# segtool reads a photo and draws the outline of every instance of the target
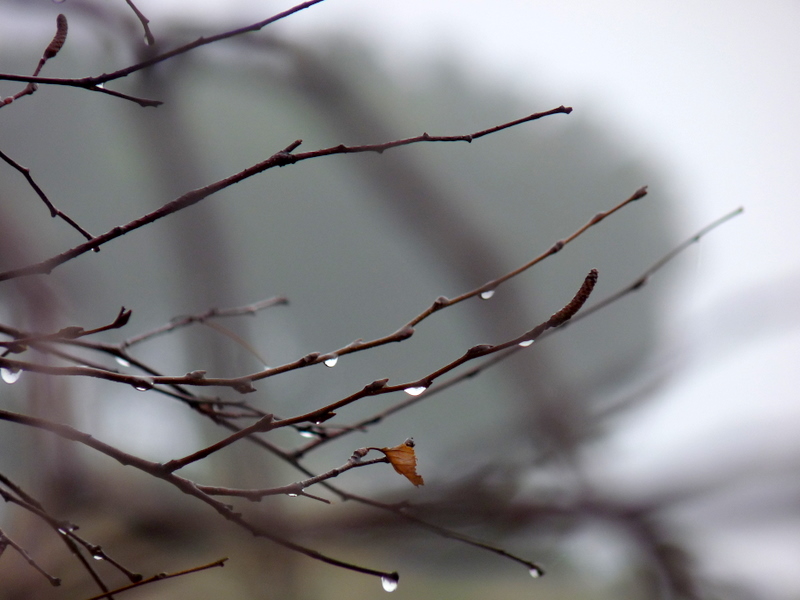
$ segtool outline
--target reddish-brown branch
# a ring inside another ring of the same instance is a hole
[[[85,600],[98,600],[109,597],[110,594],[118,594],[151,583],[194,573],[216,567],[223,567],[228,558],[223,558],[208,564],[173,573],[160,573],[149,578],[118,588],[111,590],[106,593],[100,594]]]
[[[125,0],[128,5],[132,10],[142,25],[144,31],[146,43],[151,46],[155,44],[155,39],[150,29],[149,25],[150,21],[138,8],[131,0]]]
[[[59,217],[75,229],[89,241],[94,237],[67,215],[55,207],[45,193],[32,177],[29,169],[19,164],[0,150],[0,158],[16,170],[21,173],[31,187],[44,203],[50,212],[51,218]]]
[[[0,409],[0,420],[16,423],[50,432],[66,439],[84,444],[126,466],[131,466],[150,475],[168,482],[186,494],[195,497],[211,507],[224,518],[235,523],[255,536],[267,539],[281,546],[322,562],[349,570],[378,577],[392,577],[397,574],[364,567],[334,558],[281,537],[262,527],[246,520],[231,507],[219,501],[202,491],[190,480],[177,476],[163,465],[132,455],[67,425]]]

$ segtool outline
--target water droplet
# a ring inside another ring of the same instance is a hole
[[[153,381],[148,379],[137,379],[133,384],[134,389],[138,391],[148,391],[154,387]]]
[[[398,577],[396,573],[391,575],[386,575],[381,577],[381,582],[383,589],[387,592],[392,592],[396,590],[398,586]]]
[[[293,497],[298,497],[298,494],[296,493],[288,493],[287,496],[290,497],[295,498]]]
[[[412,386],[404,389],[404,391],[408,394],[412,396],[418,396],[425,392],[427,388],[426,386],[420,386],[416,387]]]
[[[520,342],[518,345],[521,347],[528,347],[534,343],[534,340],[527,340]]]
[[[543,571],[539,568],[535,566],[529,570],[530,577],[534,578],[538,578],[542,576],[543,575]]]
[[[324,361],[325,366],[332,368],[333,367],[337,364],[339,359],[338,355],[332,355],[332,356]]]
[[[102,558],[104,558],[102,554],[100,553],[96,553],[92,555],[94,559],[99,561],[104,559]]]
[[[480,298],[483,300],[488,300],[494,296],[495,292],[495,290],[488,290],[480,293]]]
[[[114,358],[118,364],[124,367],[130,367],[130,362],[125,359],[121,357],[118,356]]]
[[[5,368],[0,368],[0,376],[5,383],[11,384],[15,383],[20,377],[22,373],[22,370],[17,370]]]
[[[300,430],[299,433],[300,436],[307,439],[316,438],[317,436],[314,432],[307,430]]]

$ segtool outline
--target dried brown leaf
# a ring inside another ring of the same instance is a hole
[[[402,444],[391,448],[377,448],[384,453],[395,470],[400,474],[406,477],[414,486],[419,486],[424,484],[423,478],[416,472],[417,459],[415,453],[413,440],[409,439]]]

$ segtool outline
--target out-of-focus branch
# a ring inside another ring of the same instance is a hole
[[[27,82],[32,89],[29,93],[36,90],[36,84],[49,85],[58,85],[81,88],[86,90],[108,94],[138,103],[143,107],[161,105],[159,101],[137,98],[109,90],[105,88],[105,83],[122,78],[200,47],[243,34],[258,31],[273,23],[319,3],[324,0],[310,0],[271,17],[244,27],[231,30],[208,37],[201,37],[194,41],[141,62],[108,74],[103,74],[99,76],[76,79],[54,78],[43,78],[35,76],[22,76],[10,74],[0,74],[0,80]],[[129,0],[126,0],[136,13],[145,28],[146,35],[149,31],[147,21]]]
[[[245,306],[223,309],[213,308],[201,314],[182,316],[174,318],[168,323],[152,330],[132,337],[120,343],[120,349],[126,349],[132,346],[155,337],[195,323],[203,323],[214,318],[231,317],[246,315],[253,315],[262,310],[272,306],[289,304],[289,300],[284,296],[276,296]]]

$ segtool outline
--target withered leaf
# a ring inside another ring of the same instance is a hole
[[[413,440],[409,439],[397,446],[390,448],[377,448],[384,453],[395,470],[400,474],[406,477],[414,486],[419,486],[424,484],[423,478],[416,472],[416,467],[417,461],[415,453]]]

